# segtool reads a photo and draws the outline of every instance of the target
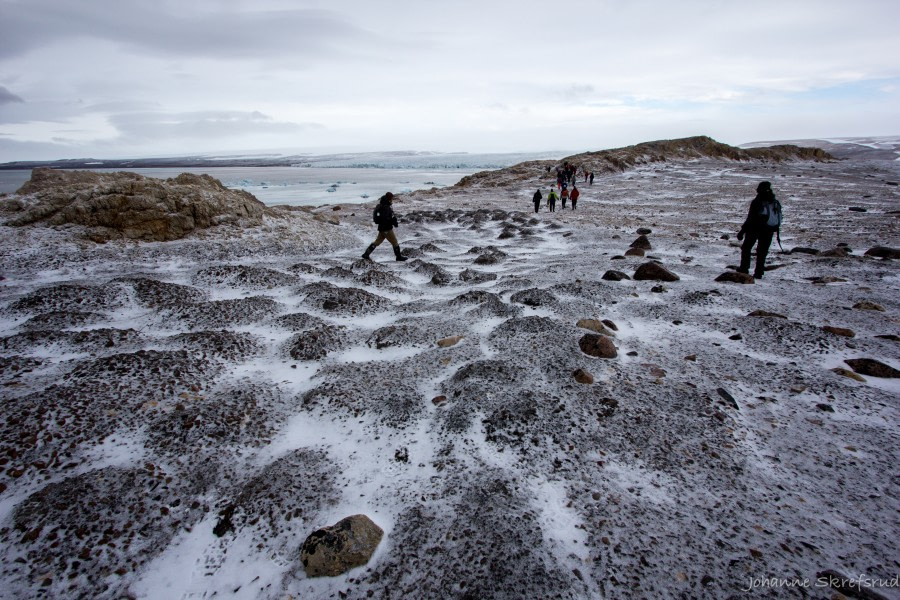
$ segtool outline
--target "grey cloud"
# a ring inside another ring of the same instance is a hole
[[[18,55],[53,42],[87,39],[98,39],[167,56],[218,58],[280,58],[279,53],[288,53],[297,60],[309,59],[313,55],[338,51],[342,42],[352,38],[356,41],[372,40],[374,36],[354,25],[340,14],[332,11],[309,9],[298,9],[244,12],[228,12],[217,6],[207,12],[189,10],[178,13],[167,12],[164,6],[149,2],[122,2],[35,0],[24,2],[7,1],[0,3],[0,56],[7,57]]]
[[[120,133],[122,138],[132,143],[150,140],[191,138],[202,139],[213,139],[247,135],[272,134],[290,134],[315,129],[323,129],[322,125],[314,123],[301,123],[279,122],[257,111],[250,112],[232,111],[203,111],[177,114],[158,112],[125,113],[113,115],[109,118],[110,122]]]
[[[12,103],[24,103],[24,100],[20,97],[14,94],[4,87],[0,85],[0,105]]]

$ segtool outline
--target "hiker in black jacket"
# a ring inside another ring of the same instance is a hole
[[[756,196],[750,205],[747,217],[736,238],[740,241],[746,237],[742,245],[741,262],[738,272],[748,274],[751,261],[751,254],[753,246],[757,243],[757,257],[754,278],[763,278],[765,261],[773,237],[779,230],[782,217],[781,205],[772,191],[770,182],[764,181],[758,185]]]
[[[388,192],[379,199],[379,203],[373,212],[373,221],[378,224],[378,229],[379,233],[374,242],[370,244],[362,256],[365,259],[370,259],[371,252],[386,239],[392,244],[396,261],[406,261],[409,257],[402,256],[400,247],[393,229],[394,227],[398,226],[398,221],[391,207],[393,196],[392,192]]]
[[[542,194],[539,188],[533,196],[534,210],[535,213],[539,212],[540,205],[542,198]]]

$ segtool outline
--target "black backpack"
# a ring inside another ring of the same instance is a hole
[[[381,219],[381,215],[380,206],[376,206],[373,210],[373,220],[376,224],[380,224]]]

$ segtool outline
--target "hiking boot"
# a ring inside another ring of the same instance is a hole
[[[760,279],[763,278],[763,272],[755,272],[753,276],[755,280],[756,279]]]
[[[372,260],[370,259],[370,255],[372,252],[377,247],[373,244],[370,244],[362,256],[363,260],[364,259]]]
[[[395,260],[398,261],[404,261],[408,260],[408,257],[402,255],[401,252],[399,245],[393,247],[395,255]]]

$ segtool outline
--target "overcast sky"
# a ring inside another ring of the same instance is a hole
[[[0,0],[0,161],[85,157],[108,158],[282,150],[318,152],[380,150],[489,151],[597,150],[652,140],[705,134],[727,143],[796,138],[900,134],[900,1],[896,0],[678,0],[493,0],[434,2],[427,0]]]

